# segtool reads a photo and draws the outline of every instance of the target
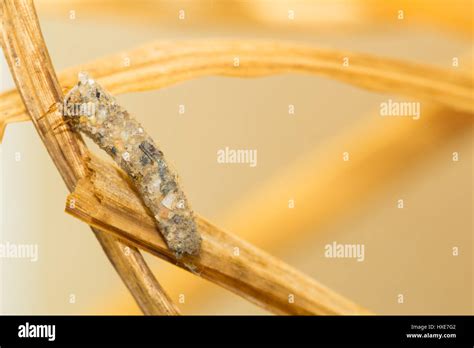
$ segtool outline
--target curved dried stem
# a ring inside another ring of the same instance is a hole
[[[297,73],[312,74],[334,79],[363,88],[379,92],[398,94],[412,98],[426,100],[457,110],[472,113],[474,109],[472,74],[442,69],[364,54],[334,50],[323,50],[308,46],[282,42],[260,41],[197,40],[169,43],[152,43],[139,48],[96,60],[90,63],[67,69],[59,75],[61,85],[73,85],[76,81],[78,71],[85,70],[113,94],[159,89],[180,82],[204,76],[258,77],[286,73]],[[13,121],[28,120],[19,98],[12,90],[0,95],[0,136],[3,132],[1,126]],[[348,58],[348,66],[343,66],[344,58]],[[130,66],[124,66],[125,61],[130,62]]]

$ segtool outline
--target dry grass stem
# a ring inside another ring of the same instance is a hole
[[[474,109],[473,88],[473,79],[469,73],[444,69],[363,54],[333,50],[323,50],[308,46],[290,43],[261,41],[196,40],[170,43],[166,42],[152,43],[139,48],[99,59],[90,63],[67,69],[58,76],[63,87],[75,85],[78,71],[85,70],[113,94],[159,89],[180,82],[204,76],[258,77],[286,73],[298,73],[319,75],[378,92],[391,93],[433,102],[453,109],[472,113]],[[27,120],[20,98],[11,90],[0,95],[0,135],[3,134],[3,128],[8,122]],[[124,58],[130,59],[130,67],[124,67]],[[344,57],[349,57],[349,66],[343,66]]]
[[[58,81],[42,36],[36,12],[32,1],[19,1],[7,0],[0,3],[1,32],[1,41],[3,50],[16,83],[19,94],[7,91],[6,96],[14,96],[9,100],[2,100],[2,104],[11,110],[20,109],[20,94],[25,107],[52,159],[70,191],[72,191],[80,178],[86,177],[89,173],[84,163],[84,159],[87,155],[87,150],[79,135],[69,130],[57,133],[48,131],[54,125],[63,120],[59,112],[52,112],[46,117],[40,118],[50,109],[53,104],[62,100],[62,91]],[[124,250],[129,245],[108,234],[93,228],[94,232],[110,260],[145,314],[177,314],[177,310],[162,289],[147,266],[140,253],[135,247],[129,247],[130,256],[125,255]],[[16,102],[14,106],[10,104],[12,100]]]
[[[166,260],[228,289],[275,313],[296,314],[364,314],[368,311],[337,294],[277,259],[234,236],[214,226],[197,215],[198,228],[203,239],[200,256],[185,256],[179,259],[169,250],[156,228],[153,218],[144,205],[138,195],[127,182],[128,178],[119,170],[94,157],[88,163],[93,174],[92,180],[86,179],[80,181],[75,190],[68,198],[66,206],[67,212],[89,224],[110,232]]]

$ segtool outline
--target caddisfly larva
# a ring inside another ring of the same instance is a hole
[[[199,253],[201,242],[201,238],[197,230],[195,219],[186,197],[178,182],[177,177],[152,139],[144,130],[142,126],[105,90],[85,73],[80,73],[78,83],[66,94],[62,110],[64,118],[74,130],[81,132],[93,140],[99,147],[107,152],[114,160],[131,178],[146,205],[154,215],[156,222],[170,249],[180,255],[185,253],[195,255]]]

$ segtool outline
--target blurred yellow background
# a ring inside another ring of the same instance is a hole
[[[316,76],[285,75],[252,79],[205,77],[158,91],[117,96],[119,101],[143,124],[175,166],[195,210],[215,224],[237,234],[359,304],[379,314],[473,314],[472,121],[450,111],[430,112],[432,105],[421,102],[421,118],[379,116],[380,104],[388,100],[413,101],[404,97],[379,94]],[[104,55],[126,50],[150,41],[204,38],[242,38],[284,40],[405,60],[449,69],[470,70],[472,49],[472,2],[464,1],[313,1],[99,1],[36,1],[36,5],[49,52],[57,71]],[[8,125],[1,147],[1,242],[39,244],[39,261],[0,258],[1,286],[0,309],[2,314],[140,314],[135,304],[87,226],[63,212],[67,191],[32,126],[28,122]],[[145,255],[156,276],[184,314],[266,314],[263,310],[223,289],[152,256]],[[258,150],[258,166],[216,163],[216,151],[225,147]],[[365,260],[324,258],[325,245],[333,242],[365,245]],[[14,87],[2,56],[1,89]],[[350,152],[351,160],[343,163],[342,152]],[[452,67],[453,57],[459,57],[459,67]],[[288,114],[289,105],[294,105],[295,115]],[[404,209],[397,208],[398,199],[403,199]],[[289,199],[296,201],[293,210],[288,207]],[[453,152],[459,153],[459,161],[452,161]],[[185,303],[178,302],[179,294],[185,294]],[[179,105],[185,105],[185,114],[179,114]],[[459,256],[453,256],[453,248],[459,248]],[[404,302],[397,301],[402,293]]]

